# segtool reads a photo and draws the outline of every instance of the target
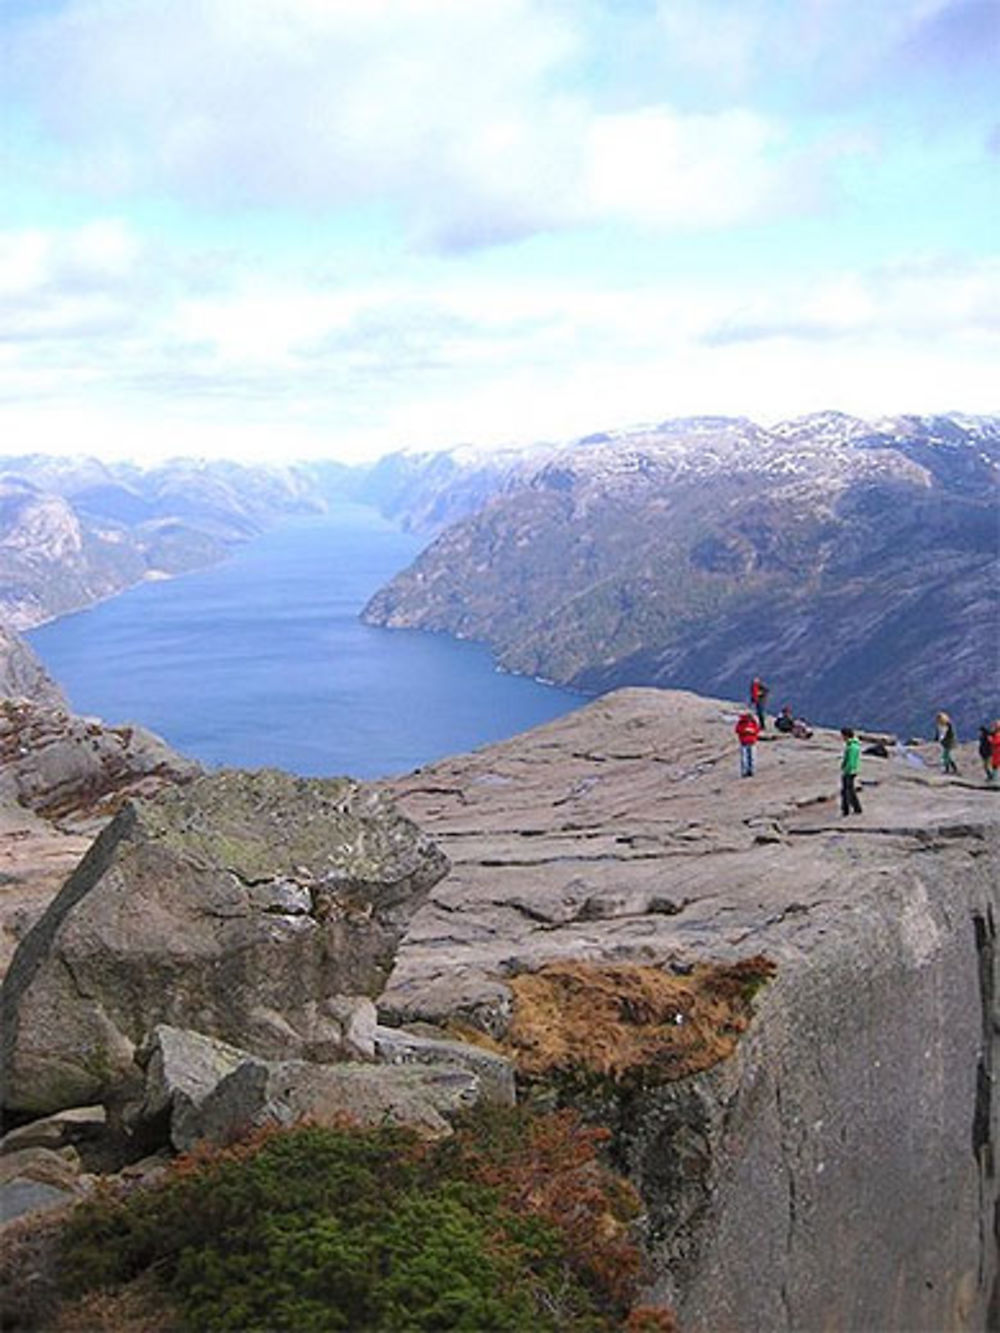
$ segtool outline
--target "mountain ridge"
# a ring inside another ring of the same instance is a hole
[[[947,706],[966,729],[995,707],[990,622],[995,619],[1000,417],[900,418],[871,422],[827,412],[765,429],[745,419],[689,418],[586,440],[554,452],[525,477],[513,478],[477,513],[444,530],[410,568],[373,596],[362,616],[369,624],[445,631],[490,644],[501,667],[594,693],[622,685],[656,685],[738,696],[751,675],[761,670],[796,708],[823,719],[878,717],[897,730],[925,726],[936,709]]]

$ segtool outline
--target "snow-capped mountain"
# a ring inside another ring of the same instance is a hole
[[[741,696],[750,673],[765,672],[780,699],[821,720],[878,718],[902,729],[922,727],[938,708],[947,707],[968,728],[986,712],[996,713],[1000,441],[1000,417],[904,417],[872,422],[824,412],[766,429],[744,419],[702,417],[595,435],[553,450],[541,463],[506,475],[482,510],[443,532],[419,559],[374,598],[364,614],[371,623],[442,630],[491,643],[503,667],[593,691],[624,684],[661,684]]]

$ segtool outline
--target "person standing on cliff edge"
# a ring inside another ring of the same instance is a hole
[[[760,729],[757,719],[749,709],[741,714],[734,729],[740,743],[740,773],[741,777],[750,777],[754,775],[754,748],[759,737]]]
[[[759,728],[763,730],[766,726],[766,703],[769,692],[769,688],[759,675],[755,675],[751,681],[749,693],[751,704],[755,711]]]
[[[851,727],[842,727],[840,733],[845,743],[841,764],[841,806],[842,816],[846,817],[851,813],[862,814],[862,808],[857,794],[856,785],[860,768],[860,743]]]
[[[940,711],[936,716],[935,722],[936,726],[935,737],[941,747],[942,769],[945,774],[958,774],[959,770],[954,758],[954,750],[957,744],[957,738],[954,726],[947,712]]]

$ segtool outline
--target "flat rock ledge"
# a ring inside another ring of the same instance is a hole
[[[997,1258],[1000,1038],[1000,789],[989,789],[972,746],[960,747],[958,779],[941,775],[936,745],[906,745],[862,728],[862,816],[841,817],[838,798],[841,738],[821,727],[807,740],[764,733],[754,779],[740,779],[734,725],[740,705],[679,692],[628,688],[513,740],[433,764],[385,786],[442,848],[453,866],[414,917],[378,1007],[385,1022],[471,1027],[502,1043],[516,1011],[515,979],[555,966],[640,964],[683,978],[698,968],[765,957],[777,970],[754,1000],[756,1015],[730,1057],[688,1078],[607,1092],[602,1113],[614,1122],[618,1157],[642,1192],[656,1276],[649,1297],[674,1304],[686,1333],[767,1328],[983,1329],[1000,1317]]]

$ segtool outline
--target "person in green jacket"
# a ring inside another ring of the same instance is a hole
[[[851,727],[841,727],[841,735],[845,743],[841,764],[841,803],[842,817],[851,813],[862,814],[862,808],[857,794],[856,785],[860,767],[860,743]]]

